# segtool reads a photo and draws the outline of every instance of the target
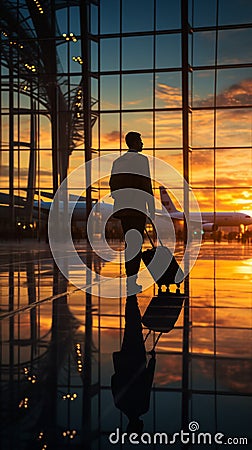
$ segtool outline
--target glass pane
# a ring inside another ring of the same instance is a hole
[[[183,160],[182,151],[180,150],[156,150],[155,153],[155,157],[164,161],[177,170],[178,172],[182,174],[183,172]],[[162,176],[165,180],[165,174],[160,174],[159,172],[158,177]],[[167,183],[169,183],[169,181],[167,178]]]
[[[153,108],[153,74],[133,74],[131,75],[124,75],[122,78],[122,105],[124,109]]]
[[[39,187],[42,188],[51,188],[53,184],[52,181],[52,152],[48,150],[46,151],[47,150],[44,151],[40,150],[39,155],[39,163],[38,165],[40,174],[39,181]]]
[[[197,201],[198,201],[201,212],[206,211],[214,211],[214,191],[212,188],[208,188],[204,187],[205,188],[198,187],[200,188],[194,187],[193,190],[194,194],[196,197]]]
[[[106,71],[119,70],[120,66],[119,65],[119,48],[120,42],[119,44],[119,39],[115,38],[117,39],[103,39],[100,41],[101,61],[101,71]]]
[[[140,36],[138,37],[130,37],[122,39],[122,65],[124,70],[137,69],[149,69],[153,68],[153,36]]]
[[[122,113],[122,128],[124,137],[129,131],[137,131],[142,135],[142,139],[144,144],[143,150],[149,148],[153,149],[153,116],[152,112],[135,112],[131,113]],[[126,150],[127,147],[123,139],[123,146]]]
[[[91,41],[91,71],[96,72],[98,71],[98,43],[93,41]]]
[[[216,150],[216,185],[224,187],[237,187],[241,186],[248,187],[252,187],[252,160],[251,149],[231,149],[223,150],[225,149]]]
[[[237,24],[246,23],[252,23],[252,2],[249,0],[231,0],[233,1],[225,0],[219,0],[219,25]]]
[[[193,65],[195,66],[210,65],[214,65],[215,59],[215,47],[216,31],[204,31],[206,32],[194,33],[193,38],[193,54],[194,56],[193,61]]]
[[[197,71],[193,72],[193,93],[192,91],[193,99],[193,107],[202,106],[214,106],[214,76],[215,74],[213,70],[211,71]]]
[[[70,17],[70,30],[76,34],[74,35],[80,35],[80,14],[79,7],[71,7],[70,9],[69,7]]]
[[[171,34],[169,35],[158,35],[156,38],[156,68],[181,67],[181,36],[177,34]]]
[[[251,109],[232,109],[230,110],[223,110],[217,111],[217,135],[216,142],[218,147],[234,147],[251,146]]]
[[[18,151],[14,151],[14,187],[20,187],[27,188],[28,180],[28,171],[29,165],[30,151],[26,150],[25,150]]]
[[[155,116],[155,138],[156,148],[174,148],[182,146],[182,116],[181,112],[177,112],[171,111],[173,112],[157,112]]]
[[[137,2],[134,0],[123,0],[122,5],[122,32],[134,32],[149,31],[153,30],[154,12],[154,0],[144,0],[144,2]]]
[[[156,30],[167,30],[172,29],[181,28],[181,11],[180,0],[170,0],[168,3],[167,0],[156,0]]]
[[[120,147],[120,127],[119,114],[101,114],[100,118],[101,132],[101,150],[108,149],[119,149]]]
[[[9,151],[1,151],[0,170],[0,188],[8,188],[9,184]]]
[[[97,79],[93,77],[91,79],[91,105],[92,109],[97,109],[98,107],[98,79]]]
[[[62,34],[67,32],[67,9],[64,8],[64,9],[57,10],[56,12],[57,26],[59,30],[59,34],[62,35]]]
[[[190,183],[193,189],[196,187],[213,187],[214,183],[214,154],[213,150],[193,150],[190,154]]]
[[[40,116],[39,136],[39,142],[40,148],[51,148],[51,123],[49,119],[43,116]]]
[[[156,77],[155,82],[156,83],[155,90],[155,104],[156,108],[182,107],[181,75],[181,72],[166,73],[162,72],[160,73],[156,73]]]
[[[213,147],[214,122],[214,115],[213,111],[209,110],[203,111],[193,111],[192,118],[192,147]]]
[[[193,26],[196,27],[201,26],[199,27],[206,26],[212,26],[216,25],[216,0],[209,0],[204,2],[201,0],[194,0],[194,5],[193,12],[194,10],[193,22]]]
[[[119,76],[115,75],[113,76],[103,76],[100,78],[101,98],[100,96],[101,105],[101,109],[104,109],[115,110],[119,109],[119,80],[120,82]]]
[[[251,105],[252,101],[251,97],[252,87],[252,68],[240,68],[238,69],[234,69],[218,70],[217,75],[217,97],[216,101],[218,106],[231,105]]]
[[[99,141],[98,137],[99,135],[98,131],[99,129],[98,125],[98,121],[97,117],[94,116],[94,119],[95,121],[92,126],[91,132],[91,145],[93,149],[98,149],[99,145]],[[94,153],[93,158],[95,155]]]
[[[98,34],[98,7],[92,4],[91,5],[91,17],[90,30],[92,34]]]
[[[100,2],[101,28],[101,32],[102,34],[109,33],[118,33],[120,30],[120,1],[116,0],[103,0]]]
[[[77,168],[85,162],[85,158],[84,157],[85,155],[83,150],[76,150],[75,148],[74,153],[74,157],[70,156],[69,163],[69,173],[73,171],[73,170]]]
[[[227,64],[250,63],[252,59],[252,49],[251,45],[247,45],[252,41],[252,29],[237,29],[235,30],[223,30],[219,31],[218,48],[218,64]]]
[[[231,189],[220,189],[216,190],[216,210],[221,211],[225,211],[238,212],[240,211],[246,213],[246,210],[250,216],[251,214],[252,216],[251,205],[252,193],[252,189],[236,188],[232,187]],[[238,227],[236,227],[236,231],[238,231]]]

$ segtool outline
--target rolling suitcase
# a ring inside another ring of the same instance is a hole
[[[178,288],[183,280],[184,276],[183,270],[180,267],[175,258],[169,249],[163,245],[161,241],[160,242],[161,245],[156,247],[153,242],[145,227],[145,231],[149,239],[152,246],[152,249],[145,250],[142,254],[142,259],[147,268],[151,274],[154,280],[157,284],[160,290],[164,285],[169,291],[169,286],[172,284],[176,284]]]

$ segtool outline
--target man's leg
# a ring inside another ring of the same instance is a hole
[[[141,235],[143,239],[144,231],[144,229],[146,221],[146,217],[143,213],[142,215],[136,216],[127,216],[122,218],[121,220],[124,236],[125,238],[126,233],[130,230],[137,230]],[[125,260],[125,268],[127,277],[132,276],[137,276],[140,267],[141,259],[141,248],[140,250],[133,258],[128,261]],[[134,243],[132,243],[133,248],[129,250],[128,254],[129,253],[133,252],[135,248],[134,247]]]

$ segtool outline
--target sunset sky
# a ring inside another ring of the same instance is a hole
[[[152,155],[169,163],[182,174],[182,110],[180,9],[179,2],[157,1],[155,28],[159,34],[150,34],[154,27],[153,0],[145,0],[144,4],[130,0],[123,2],[122,31],[125,35],[120,40],[119,0],[101,0],[101,19],[100,62],[97,42],[91,42],[91,70],[96,71],[100,68],[100,106],[99,117],[92,131],[92,147],[99,150],[101,155],[113,151],[126,150],[124,135],[130,130],[141,131],[145,155]],[[213,210],[215,187],[215,205],[217,210],[252,210],[252,47],[248,44],[252,37],[252,28],[222,29],[217,32],[213,28],[216,24],[216,13],[215,2],[205,2],[195,1],[193,18],[189,1],[189,17],[195,32],[189,36],[189,62],[194,69],[189,75],[189,102],[192,108],[189,118],[190,125],[189,136],[191,150],[190,157],[190,183],[203,210]],[[52,189],[50,120],[40,113],[38,142],[39,150],[37,183],[41,189]],[[219,5],[219,25],[228,26],[252,22],[252,8],[250,0],[242,0],[236,9],[235,2],[220,0]],[[71,71],[70,84],[77,86],[80,81],[81,66],[71,59],[81,53],[80,39],[76,42],[61,42],[57,48],[59,59],[59,72]],[[3,93],[2,101],[3,111],[7,114],[2,117],[2,146],[0,166],[0,189],[8,189],[8,138],[9,130],[7,93]],[[77,37],[80,33],[79,8],[69,8],[69,17],[64,9],[57,11],[59,35],[72,30]],[[20,152],[15,151],[15,189],[26,188],[29,159],[29,151],[21,145]],[[30,133],[30,115],[15,116],[14,125],[15,140],[28,142]],[[70,156],[70,172],[85,160],[81,144]],[[91,17],[91,32],[97,33],[97,18],[94,7]],[[92,76],[91,84],[93,98],[98,96],[98,80]],[[20,107],[28,107],[27,96],[22,93],[18,95]],[[143,32],[139,37],[126,34]],[[61,84],[62,92],[66,92],[66,85]],[[210,27],[202,29],[197,27]]]

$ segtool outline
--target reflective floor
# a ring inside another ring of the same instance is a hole
[[[119,358],[120,368],[124,367],[124,380],[130,368],[141,358],[145,358],[151,379],[132,391],[126,400],[128,410],[142,412],[143,432],[136,448],[163,448],[166,443],[176,448],[206,447],[219,448],[220,440],[238,448],[252,448],[251,414],[252,402],[252,244],[204,242],[199,257],[190,274],[189,297],[184,303],[173,328],[161,336],[156,346],[155,366],[150,367],[153,356],[148,354],[158,333],[151,332],[144,343],[148,330],[140,328],[140,319],[156,290],[154,285],[127,303],[124,296],[113,297],[103,296],[102,287],[99,295],[88,294],[65,280],[56,267],[46,244],[29,242],[17,243],[0,243],[1,342],[1,439],[4,449],[61,449],[66,447],[92,449],[130,448],[137,443],[134,436],[129,441],[130,431],[126,414],[119,408],[122,402],[114,397],[118,379],[113,378],[113,396],[111,389],[111,378],[117,369],[117,361],[113,355],[126,347],[125,306],[128,316],[128,325],[137,333],[127,341],[128,355],[124,362]],[[96,261],[96,271],[116,277],[123,272],[123,265]],[[80,242],[75,245],[81,258],[88,258],[88,253],[85,242]],[[190,444],[187,443],[188,426],[190,430]],[[121,247],[120,242],[113,242],[114,247]],[[177,247],[176,252],[179,258],[181,249]],[[200,431],[204,434],[198,443]],[[156,433],[165,433],[162,438]],[[147,354],[142,352],[144,344]],[[142,391],[146,393],[144,400]]]

